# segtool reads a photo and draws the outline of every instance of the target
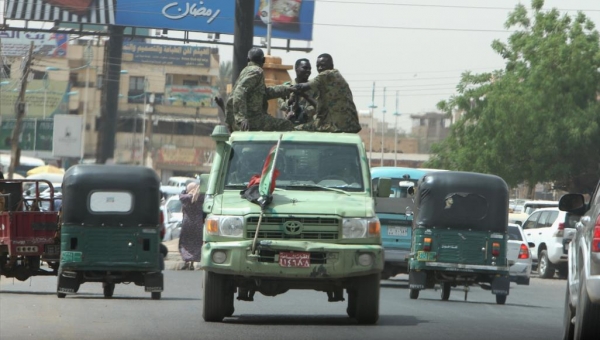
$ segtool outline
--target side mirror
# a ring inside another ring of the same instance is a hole
[[[585,213],[586,207],[584,196],[580,194],[565,194],[560,198],[559,203],[559,209],[562,211],[566,211],[573,214],[579,215],[583,215]]]
[[[535,243],[531,242],[528,242],[528,245],[530,248],[534,248],[535,247]]]
[[[379,197],[389,197],[391,193],[391,187],[392,181],[391,183],[391,178],[379,178],[377,182],[377,189],[376,196]]]

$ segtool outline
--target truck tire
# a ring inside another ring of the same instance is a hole
[[[587,292],[587,288],[585,280],[583,279],[584,275],[580,275],[580,281],[579,296],[576,309],[576,320],[574,334],[575,339],[600,339],[600,323],[597,321],[600,320],[600,304],[593,304]]]
[[[446,301],[450,299],[449,298],[451,290],[451,284],[448,282],[443,282],[442,284],[441,295],[441,299],[442,301]]]
[[[356,313],[355,318],[359,324],[375,324],[379,317],[380,284],[380,274],[373,274],[359,279],[356,292]]]
[[[105,298],[112,298],[114,293],[115,285],[114,283],[103,283],[103,293]]]
[[[567,281],[567,285],[566,294],[564,307],[563,330],[563,340],[574,340],[574,325],[572,321],[574,316],[573,309],[570,305],[570,293],[569,284]]]
[[[346,310],[349,317],[354,318],[356,317],[357,302],[356,291],[352,290],[347,290],[348,299],[347,310]]]
[[[553,277],[555,273],[555,269],[548,257],[547,251],[548,250],[544,249],[540,251],[538,259],[539,259],[538,268],[538,272],[540,277],[543,278],[551,278]]]
[[[227,300],[225,295],[226,291],[226,281],[223,275],[215,273],[209,271],[205,271],[204,274],[203,315],[204,320],[207,322],[221,322],[227,314]]]

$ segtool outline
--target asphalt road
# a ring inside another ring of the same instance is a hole
[[[548,340],[561,338],[563,305],[566,281],[557,279],[547,280],[532,278],[530,287],[512,285],[506,305],[496,305],[494,295],[478,287],[471,288],[466,303],[462,289],[453,289],[449,301],[441,302],[439,291],[430,290],[422,291],[418,300],[409,300],[406,275],[382,282],[379,324],[372,326],[361,326],[345,315],[346,302],[328,303],[325,293],[310,291],[291,291],[278,297],[265,297],[257,293],[254,302],[236,302],[234,316],[221,323],[205,323],[202,318],[202,271],[165,271],[165,290],[161,301],[150,300],[150,294],[135,285],[116,285],[114,299],[103,299],[101,284],[87,283],[82,285],[78,295],[59,300],[55,295],[56,277],[36,277],[29,281],[22,282],[2,277],[0,281],[0,339],[210,339],[404,339],[418,340],[423,339],[541,339]]]

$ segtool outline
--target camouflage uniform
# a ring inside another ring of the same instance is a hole
[[[291,119],[295,125],[302,124],[309,122],[314,120],[316,113],[316,108],[308,102],[304,97],[298,96],[298,105],[299,109],[298,112],[295,112],[295,117]],[[284,98],[280,98],[278,101],[278,106],[280,110],[286,114],[292,109],[288,105],[288,101],[289,97]],[[309,90],[304,93],[316,100],[317,96],[317,92],[315,91]],[[286,82],[282,85],[286,85],[290,86],[298,84],[296,80],[290,82]],[[296,94],[292,94],[293,96],[297,96]]]
[[[353,99],[352,93],[348,84],[337,69],[330,69],[322,72],[307,83],[312,91],[318,91],[319,95],[317,99],[317,115],[314,121],[294,127],[296,130],[330,132],[347,132],[356,133],[360,131],[361,127],[359,123],[358,114]]]
[[[247,119],[249,127],[249,131],[288,131],[293,130],[293,123],[286,119],[279,119],[272,116],[267,113],[269,99],[284,97],[291,93],[290,87],[282,85],[276,86],[266,87],[262,68],[253,62],[249,62],[247,67],[242,70],[233,88],[231,96],[228,99],[226,105],[226,123],[235,131],[240,131],[242,120]]]

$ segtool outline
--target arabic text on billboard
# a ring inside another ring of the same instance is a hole
[[[65,57],[67,53],[68,39],[68,35],[66,34],[38,32],[40,33],[24,32],[7,30],[5,31],[0,31],[1,55],[6,57],[21,56],[25,56],[29,50],[32,41],[34,44],[34,55],[46,57]]]
[[[151,44],[139,42],[130,42],[123,45],[122,60],[126,62],[147,63],[151,64],[183,66],[210,67],[210,57],[211,49],[206,47],[171,45]]]
[[[26,114],[27,118],[41,118],[50,117],[55,114],[60,113],[66,113],[68,102],[67,94],[69,90],[68,81],[55,81],[33,80],[28,83],[28,89],[25,97],[25,101],[27,105]],[[20,85],[18,80],[14,80],[10,83],[0,87],[0,113],[3,119],[15,116],[15,105],[18,98]]]
[[[170,0],[144,3],[143,10],[138,10],[140,4],[139,0],[118,0],[116,6],[115,20],[117,25],[138,27],[142,27],[228,34],[234,34],[235,14],[235,0],[174,1]],[[297,40],[312,40],[313,21],[315,0],[272,0],[272,37],[277,38]],[[267,10],[268,0],[256,0],[255,10],[254,35],[261,37],[266,36]]]
[[[171,105],[177,106],[206,107],[214,107],[215,105],[213,98],[218,95],[218,88],[209,86],[197,86],[175,85],[168,85],[165,89],[165,94],[167,98],[170,98]]]

